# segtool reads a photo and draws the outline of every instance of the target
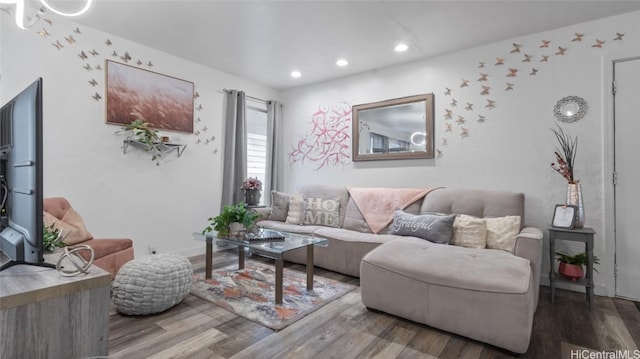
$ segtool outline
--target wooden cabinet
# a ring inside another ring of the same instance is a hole
[[[0,358],[6,359],[19,358],[82,358],[108,355],[108,324],[110,293],[110,275],[96,266],[91,267],[88,274],[65,278],[54,269],[24,265],[17,265],[0,272]]]

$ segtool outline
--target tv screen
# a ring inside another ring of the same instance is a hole
[[[39,78],[2,107],[0,111],[0,185],[1,189],[0,194],[1,205],[0,214],[0,249],[10,261],[4,264],[0,269],[4,269],[16,264],[24,264],[43,265],[44,259],[42,236],[43,228],[43,157],[42,134],[42,79]]]

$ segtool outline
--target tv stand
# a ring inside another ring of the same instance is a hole
[[[58,271],[33,265],[13,265],[0,273],[0,337],[2,341],[0,348],[0,358],[80,358],[108,356],[109,305],[110,299],[110,274],[93,265],[86,274],[70,277],[62,276]]]
[[[32,263],[24,261],[10,261],[6,263],[5,263],[1,266],[0,267],[0,272],[5,270],[16,265],[28,265],[40,267],[51,268],[55,269],[56,267],[55,265],[48,263],[44,262],[36,263]]]

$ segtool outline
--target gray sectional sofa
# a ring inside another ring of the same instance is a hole
[[[335,227],[293,224],[271,218],[272,209],[260,209],[260,226],[276,230],[319,236],[328,239],[328,246],[315,248],[314,265],[345,274],[360,277],[362,303],[370,309],[382,311],[500,347],[516,353],[526,353],[529,344],[534,313],[537,306],[542,252],[542,230],[522,225],[511,250],[470,248],[453,245],[434,243],[423,238],[394,235],[390,225],[375,235],[345,186],[312,185],[300,188],[299,192],[309,198],[331,198],[339,203],[339,217]],[[491,218],[507,216],[519,216],[524,224],[524,194],[512,192],[470,189],[438,188],[405,207],[404,212],[417,215],[427,213],[466,215],[482,218]],[[307,258],[304,251],[293,251],[285,254],[285,260],[304,264]]]

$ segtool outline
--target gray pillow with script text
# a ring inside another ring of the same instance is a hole
[[[391,233],[398,235],[419,237],[435,243],[444,244],[448,244],[451,238],[453,230],[453,226],[456,216],[455,214],[445,215],[431,214],[413,215],[397,209],[394,213],[394,220],[391,227]]]

